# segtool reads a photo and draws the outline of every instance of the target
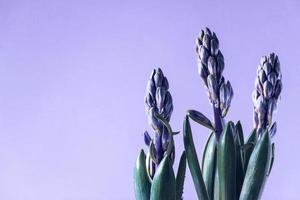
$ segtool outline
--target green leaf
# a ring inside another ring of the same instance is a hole
[[[203,179],[205,183],[208,194],[210,198],[210,199],[214,199],[213,188],[214,190],[214,179],[216,168],[216,155],[217,157],[216,148],[217,144],[216,137],[214,132],[212,132],[209,137],[207,142],[203,153],[202,164],[202,169]]]
[[[221,197],[220,193],[220,189],[218,171],[217,167],[216,168],[214,180],[214,192],[213,190],[214,194],[214,198],[211,200],[222,200]],[[217,165],[217,161],[216,164]]]
[[[256,129],[253,129],[253,130],[248,139],[245,145],[243,145],[247,148],[244,148],[243,153],[244,151],[244,171],[246,172],[249,160],[255,145],[257,141],[257,136]]]
[[[240,121],[239,120],[236,124],[236,129],[238,136],[239,134],[240,144],[243,145],[244,145],[244,138],[242,126]]]
[[[213,131],[215,130],[213,124],[211,122],[205,115],[198,111],[194,110],[188,110],[187,113],[190,118],[196,122],[212,130]]]
[[[267,131],[263,133],[263,134],[259,141],[257,143],[251,155],[246,173],[242,189],[241,191],[240,200],[253,200],[260,199],[263,190],[267,175],[270,166],[271,156],[271,145],[269,133]]]
[[[150,194],[151,182],[147,173],[146,168],[145,154],[143,150],[142,149],[137,159],[136,164],[134,170],[134,182],[135,196],[136,200],[149,200],[150,196]]]
[[[174,172],[173,172],[171,160],[170,161],[169,157],[164,157],[161,163],[160,163],[154,176],[151,189],[150,200],[175,200],[176,198],[176,182]]]
[[[236,152],[234,139],[232,130],[232,126],[234,126],[232,122],[227,123],[227,124],[220,137],[217,150],[217,163],[219,180],[220,190],[221,199],[224,200],[235,200],[236,198],[236,192],[235,194],[236,188]]]
[[[273,166],[275,155],[275,143],[272,143],[272,152],[271,157],[270,166],[268,174],[269,177],[270,174]]]
[[[184,183],[186,171],[186,155],[184,150],[181,156],[177,173],[176,180],[176,200],[180,200],[184,198],[182,198],[183,193]]]
[[[235,142],[236,154],[236,197],[238,200],[240,193],[243,183],[244,178],[244,174],[243,157],[243,152],[241,148],[243,144],[243,133],[241,124],[238,122],[236,126],[236,130],[237,132],[234,138]]]
[[[194,184],[197,194],[199,200],[209,200],[208,194],[206,190],[205,184],[203,179],[196,151],[193,140],[192,135],[191,129],[188,116],[186,116],[184,122],[183,133],[184,139],[184,143],[187,159],[188,164],[193,180]]]

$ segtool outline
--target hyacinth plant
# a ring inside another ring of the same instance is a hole
[[[146,98],[146,111],[149,123],[155,133],[152,139],[146,131],[143,137],[148,148],[147,156],[142,150],[137,160],[134,173],[136,199],[167,200],[182,199],[185,171],[187,161],[192,177],[196,191],[199,200],[255,200],[260,199],[267,178],[271,171],[274,160],[274,145],[272,141],[277,129],[276,122],[272,123],[273,112],[277,109],[277,105],[282,88],[282,77],[278,58],[274,53],[262,57],[258,67],[253,94],[254,114],[254,126],[247,140],[244,141],[244,135],[242,126],[240,122],[225,121],[225,119],[233,98],[233,89],[229,81],[225,81],[223,74],[224,66],[224,58],[219,48],[219,41],[215,33],[206,28],[200,32],[196,42],[196,48],[199,74],[204,83],[213,111],[213,121],[199,111],[193,110],[188,110],[184,120],[183,129],[183,137],[185,150],[182,154],[176,178],[172,167],[175,157],[175,149],[173,136],[179,132],[173,132],[169,123],[173,107],[172,98],[168,90],[170,85],[160,69],[154,70],[148,83]],[[206,127],[211,131],[204,149],[201,164],[197,154],[193,139],[190,123],[190,119]]]
[[[166,199],[178,200],[182,199],[183,189],[186,167],[186,159],[185,152],[182,153],[176,177],[173,170],[173,165],[175,157],[175,149],[173,136],[179,132],[173,132],[169,123],[173,109],[172,97],[169,91],[169,84],[167,79],[160,68],[153,71],[148,82],[145,100],[146,113],[148,117],[148,122],[154,133],[152,138],[146,130],[144,133],[144,141],[148,148],[147,156],[142,149],[139,154],[134,171],[135,198],[139,200],[160,200]]]

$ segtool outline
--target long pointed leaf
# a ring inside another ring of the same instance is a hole
[[[238,199],[239,197],[243,182],[244,178],[244,174],[243,157],[243,153],[241,149],[241,148],[243,144],[243,137],[241,138],[242,134],[243,136],[242,128],[240,123],[239,122],[236,126],[236,129],[237,133],[234,138],[235,139],[236,155],[236,198]]]
[[[240,141],[241,145],[244,145],[244,140],[243,129],[240,121],[239,120],[236,124],[236,129],[237,133],[239,136]]]
[[[136,200],[149,200],[150,196],[151,181],[150,180],[147,173],[146,168],[145,154],[143,150],[142,149],[137,159],[136,164],[134,170],[134,182],[135,196]]]
[[[270,166],[271,154],[271,145],[269,133],[266,131],[257,143],[251,155],[246,173],[242,189],[241,191],[240,200],[259,200],[263,190],[267,175]]]
[[[174,172],[173,172],[171,160],[167,157],[164,157],[164,158],[160,164],[154,176],[151,189],[150,200],[175,200],[176,198],[176,182]]]
[[[203,153],[202,164],[202,169],[203,179],[205,183],[209,197],[211,198],[209,199],[213,199],[214,195],[213,193],[214,185],[214,179],[216,168],[216,155],[217,157],[216,151],[216,147],[217,143],[215,134],[216,133],[212,132],[208,139]]]
[[[220,192],[220,188],[219,181],[218,170],[216,166],[216,170],[214,180],[214,189],[213,193],[214,191],[214,196],[213,200],[222,200],[221,197]]]
[[[197,194],[199,200],[209,200],[208,194],[206,190],[205,184],[203,179],[196,151],[193,140],[192,135],[191,129],[189,121],[188,116],[186,116],[184,122],[183,133],[184,139],[184,143],[187,159],[188,164],[193,180],[194,184]]]
[[[186,155],[184,150],[183,152],[180,159],[178,170],[176,177],[176,200],[180,200],[183,199],[182,196],[183,195],[184,183],[186,171]]]
[[[248,139],[245,145],[243,145],[247,147],[243,150],[244,154],[244,171],[246,172],[249,160],[255,145],[257,141],[257,136],[256,129],[253,129],[253,130]]]
[[[205,115],[198,111],[194,110],[188,110],[187,113],[190,118],[196,122],[212,130],[213,131],[215,130],[213,124],[211,122]]]
[[[217,156],[218,174],[219,178],[220,190],[221,199],[224,200],[235,200],[236,198],[236,153],[234,139],[232,130],[232,126],[234,126],[232,122],[228,122],[219,140],[217,151],[218,155]]]

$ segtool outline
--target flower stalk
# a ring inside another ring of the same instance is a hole
[[[226,82],[222,74],[225,66],[224,62],[224,58],[219,48],[219,41],[215,33],[210,31],[210,29],[206,28],[200,32],[199,36],[196,41],[196,48],[198,64],[198,72],[202,79],[205,85],[211,105],[213,106],[213,113],[215,129],[216,134],[218,139],[219,138],[223,129],[223,119],[226,115],[230,106],[233,95],[233,91],[231,85],[229,81]]]

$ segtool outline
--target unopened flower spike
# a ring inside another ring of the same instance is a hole
[[[262,57],[257,70],[257,75],[255,81],[255,88],[253,92],[254,114],[254,127],[257,128],[259,135],[263,130],[269,129],[271,136],[275,135],[276,131],[276,122],[272,126],[272,119],[273,113],[277,108],[278,99],[279,101],[282,88],[282,76],[278,56],[272,53],[270,55]]]
[[[171,133],[163,122],[169,123],[173,109],[172,97],[169,91],[169,84],[167,79],[160,68],[153,70],[147,85],[147,89],[146,93],[145,102],[146,113],[148,117],[148,123],[152,128],[154,132],[154,136],[152,139],[146,130],[144,138],[146,145],[150,147],[151,141],[153,145],[151,147],[152,157],[148,161],[147,166],[149,169],[151,168],[149,175],[153,177],[156,169],[163,158],[168,149],[168,147],[173,141],[173,133]],[[172,151],[171,154],[172,161],[174,161],[174,152],[175,154],[174,147],[168,151]],[[155,157],[155,163],[153,158],[153,157]]]
[[[222,74],[224,69],[224,58],[219,48],[219,41],[215,33],[210,31],[207,27],[203,31],[202,29],[196,42],[196,50],[198,57],[198,70],[199,74],[204,82],[206,88],[208,92],[209,100],[213,106],[214,112],[215,132],[219,138],[223,128],[223,124],[222,120],[226,115],[230,106],[233,95],[233,90],[229,81],[225,81],[225,79]]]

